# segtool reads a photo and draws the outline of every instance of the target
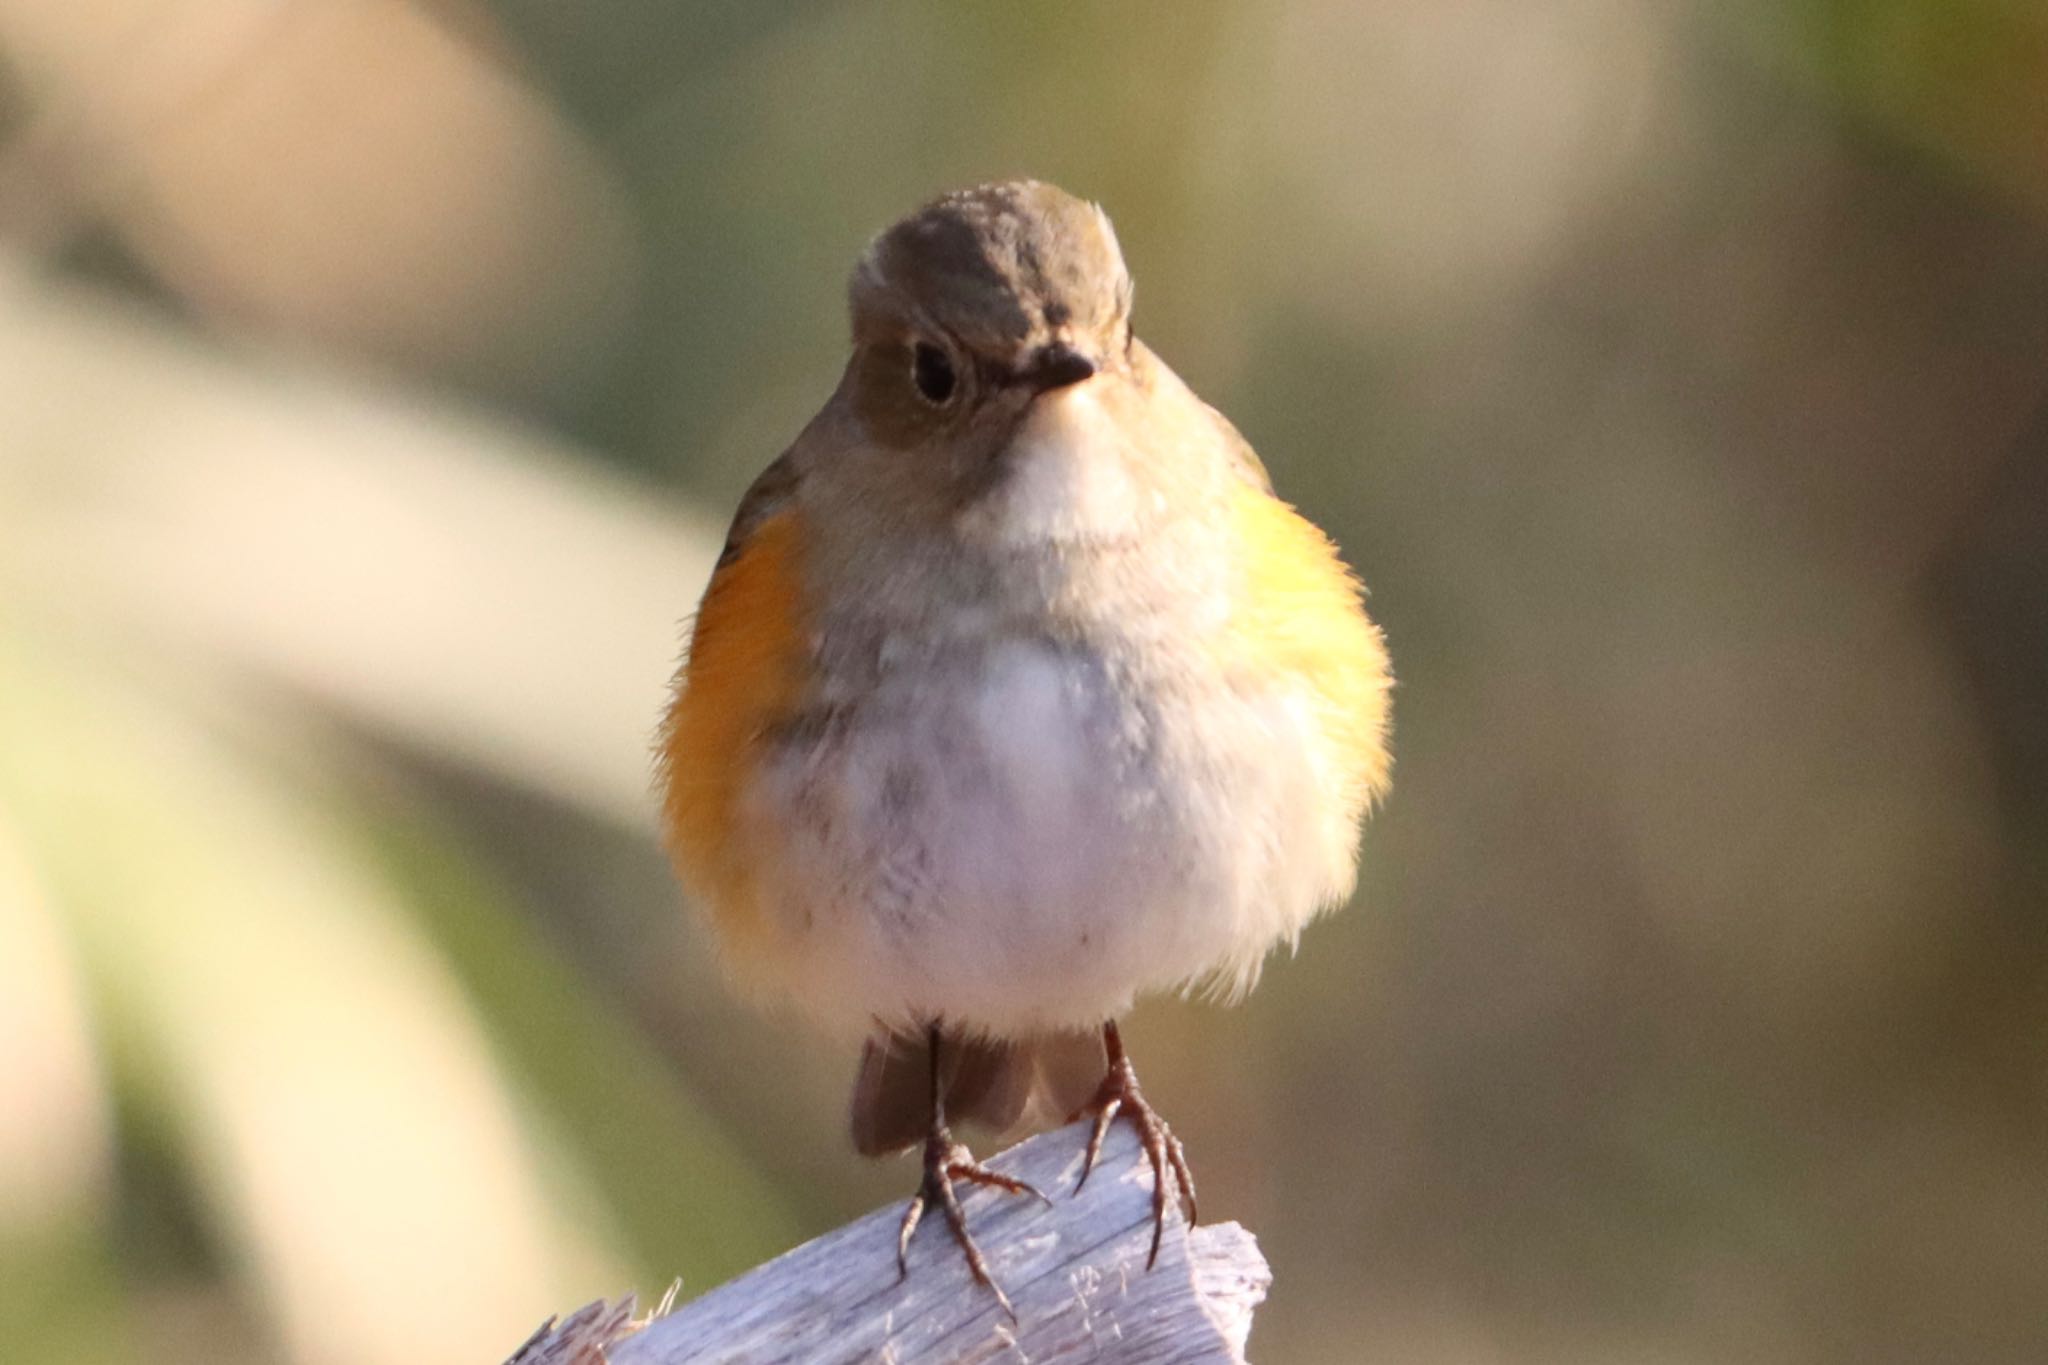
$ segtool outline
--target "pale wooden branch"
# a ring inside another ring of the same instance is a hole
[[[1226,1365],[1241,1361],[1253,1314],[1272,1280],[1251,1234],[1230,1222],[1191,1229],[1174,1216],[1154,1269],[1144,1267],[1151,1239],[1151,1173],[1130,1130],[1118,1124],[1085,1191],[1072,1193],[1087,1133],[1080,1124],[1019,1144],[990,1164],[1045,1191],[1052,1203],[976,1189],[963,1195],[971,1229],[1017,1309],[1012,1323],[990,1292],[973,1282],[939,1212],[930,1213],[913,1242],[908,1278],[899,1278],[894,1251],[902,1204],[878,1210],[645,1323],[631,1322],[632,1300],[592,1305],[536,1334],[507,1365],[782,1365],[786,1362],[886,1362],[897,1365],[993,1361],[1142,1362],[1146,1365]]]

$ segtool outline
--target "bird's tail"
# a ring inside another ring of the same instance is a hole
[[[1103,1037],[1099,1030],[1041,1033],[1021,1039],[997,1040],[939,1029],[939,1086],[948,1123],[973,1122],[999,1135],[1024,1125],[1062,1124],[1088,1105],[1104,1078],[1107,1063]],[[864,1155],[877,1156],[909,1148],[924,1140],[932,1118],[931,1032],[914,1034],[880,1033],[865,1044],[853,1093],[850,1120],[854,1146]]]

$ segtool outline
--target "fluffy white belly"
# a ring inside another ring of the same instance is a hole
[[[775,926],[790,992],[807,1013],[847,1027],[938,1018],[999,1033],[1096,1023],[1126,1009],[1135,994],[1215,975],[1223,985],[1248,984],[1266,950],[1350,886],[1350,847],[1332,847],[1305,708],[1284,693],[1245,695],[1216,678],[1171,688],[1118,678],[1098,653],[1013,639],[884,679],[857,711],[793,733],[779,742],[746,799],[752,847],[760,850],[763,911]]]

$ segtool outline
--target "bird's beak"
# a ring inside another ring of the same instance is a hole
[[[1096,361],[1066,342],[1047,343],[1035,351],[1022,377],[1035,394],[1078,384],[1092,377],[1099,370]]]

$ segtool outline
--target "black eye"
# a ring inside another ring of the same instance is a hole
[[[950,360],[939,347],[926,343],[917,343],[913,349],[912,372],[915,386],[924,399],[936,406],[942,406],[953,397],[957,384],[957,378]]]

